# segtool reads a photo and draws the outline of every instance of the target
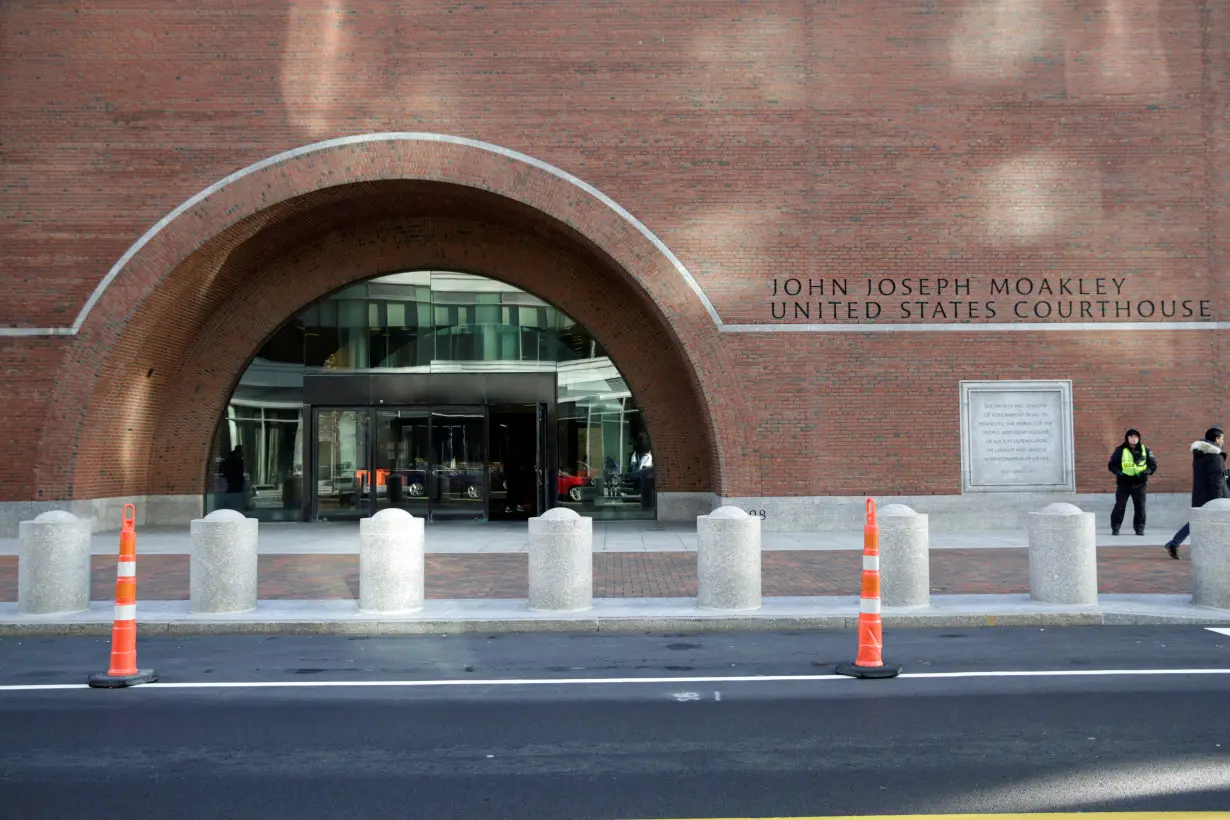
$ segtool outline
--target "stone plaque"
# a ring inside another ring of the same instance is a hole
[[[1002,492],[1075,491],[1071,381],[960,381],[963,492]]]

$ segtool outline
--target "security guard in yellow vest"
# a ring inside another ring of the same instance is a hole
[[[1148,477],[1156,471],[1157,465],[1153,452],[1143,445],[1139,431],[1130,428],[1125,434],[1124,441],[1112,454],[1107,468],[1116,475],[1116,487],[1115,502],[1111,515],[1112,534],[1118,535],[1125,514],[1128,497],[1132,499],[1134,508],[1133,527],[1137,535],[1145,535],[1146,513],[1146,491]]]

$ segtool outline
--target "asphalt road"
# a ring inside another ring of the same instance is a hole
[[[141,665],[156,667],[164,683],[130,690],[20,689],[13,686],[76,684],[106,663],[107,643],[94,639],[0,640],[0,818],[180,815],[187,817],[675,818],[1028,811],[1230,809],[1230,675],[1189,670],[1230,670],[1230,638],[1198,627],[1053,629],[900,630],[887,635],[888,655],[917,677],[865,682],[827,675],[832,663],[850,658],[852,633],[465,636],[355,639],[328,637],[150,639],[140,643]],[[731,677],[784,676],[784,680],[731,681]],[[1176,674],[1132,674],[1132,670],[1173,670]],[[1060,672],[1039,677],[992,672]]]

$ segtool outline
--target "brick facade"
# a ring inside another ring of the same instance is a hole
[[[314,299],[360,278],[412,266],[451,267],[504,279],[548,299],[595,331],[630,381],[654,435],[660,490],[756,497],[876,494],[951,495],[961,491],[956,382],[962,379],[1073,379],[1078,491],[1106,492],[1105,457],[1128,425],[1141,428],[1164,466],[1154,489],[1179,493],[1188,487],[1185,444],[1227,413],[1224,315],[1230,300],[1230,9],[1200,0],[1030,0],[1018,3],[912,2],[513,3],[203,2],[188,5],[30,2],[0,4],[0,328],[0,418],[0,502],[200,492],[211,428],[242,367],[277,324]],[[219,185],[230,173],[320,140],[393,131],[453,135],[522,153],[591,184],[643,224],[695,278],[724,323],[719,326],[666,253],[624,215],[550,169],[457,141],[367,140],[308,151]],[[1019,321],[1104,323],[1108,330],[920,331],[915,325]],[[1097,298],[1035,292],[1065,280],[1117,288],[1130,316],[1093,316]],[[99,284],[149,228],[213,185],[126,260],[73,335],[13,331],[70,327]],[[731,325],[867,323],[909,325],[896,332],[731,332]],[[907,315],[898,289],[966,281],[953,306],[928,293]],[[829,300],[832,281],[895,290],[891,297]],[[1211,323],[1202,329],[1112,330],[1125,321]],[[1027,279],[1030,294],[994,290]]]

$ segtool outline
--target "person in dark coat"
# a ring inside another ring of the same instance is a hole
[[[1225,471],[1224,434],[1222,429],[1214,427],[1205,432],[1205,439],[1192,443],[1193,459],[1193,486],[1191,500],[1191,507],[1201,507],[1211,500],[1219,498],[1230,498],[1230,489],[1227,485]],[[1178,548],[1190,533],[1190,523],[1184,525],[1165,546],[1171,558],[1179,559]]]
[[[245,494],[246,474],[243,449],[241,445],[235,447],[222,462],[221,471],[226,483],[226,493],[221,499],[223,507],[243,512],[247,506],[247,499]]]
[[[1116,489],[1115,502],[1111,515],[1112,535],[1118,535],[1126,510],[1127,501],[1130,497],[1134,505],[1133,527],[1137,536],[1145,535],[1146,513],[1146,493],[1148,477],[1156,472],[1157,466],[1154,454],[1142,443],[1139,431],[1133,428],[1126,431],[1123,443],[1114,450],[1108,463],[1108,468],[1116,477]]]
[[[221,471],[227,485],[227,493],[243,493],[246,475],[242,445],[235,447],[223,461]]]

